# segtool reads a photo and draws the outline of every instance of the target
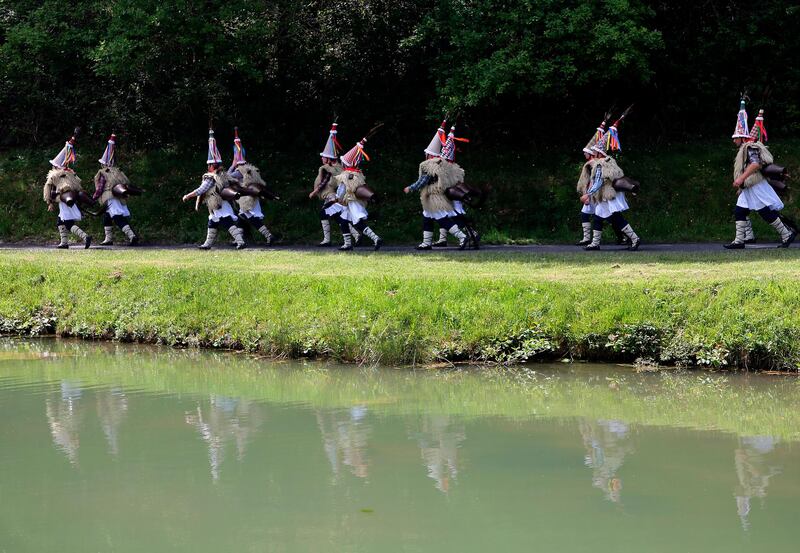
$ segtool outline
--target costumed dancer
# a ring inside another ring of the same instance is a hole
[[[340,214],[340,224],[344,239],[344,243],[339,249],[345,251],[354,249],[350,228],[350,224],[359,232],[372,240],[376,251],[380,249],[383,240],[367,225],[368,217],[366,203],[373,194],[366,186],[365,178],[360,168],[360,164],[365,160],[370,160],[363,148],[367,139],[363,138],[353,148],[340,158],[344,168],[343,172],[334,177],[337,187],[337,199],[345,208]]]
[[[65,144],[63,148],[55,158],[49,161],[52,167],[48,174],[43,190],[43,198],[48,207],[48,211],[54,211],[57,206],[58,211],[57,226],[60,238],[57,248],[66,250],[69,246],[69,233],[71,232],[84,243],[84,248],[90,248],[92,238],[77,225],[82,218],[79,202],[91,203],[91,198],[83,191],[80,179],[70,167],[76,160],[75,149],[76,136],[74,134]]]
[[[585,204],[591,204],[594,209],[594,219],[592,229],[592,240],[584,249],[590,251],[600,249],[603,226],[606,221],[610,222],[615,229],[626,235],[630,242],[628,250],[636,252],[642,241],[623,216],[623,212],[629,209],[624,191],[615,189],[615,183],[624,177],[623,171],[608,153],[621,150],[618,128],[627,113],[623,113],[620,117],[608,130],[602,139],[592,146],[592,159],[585,164],[578,182],[578,190],[586,189],[580,200]]]
[[[452,159],[452,164],[457,167],[462,180],[453,187],[449,187],[445,192],[447,197],[453,202],[453,208],[456,213],[455,222],[463,232],[467,235],[470,245],[475,249],[479,249],[480,243],[480,235],[475,228],[471,219],[467,214],[464,204],[474,200],[476,196],[482,196],[482,193],[468,186],[463,182],[464,172],[462,168]],[[439,232],[439,240],[432,245],[435,247],[447,247],[447,242],[448,230],[440,227]],[[465,142],[470,142],[466,139],[454,138],[454,140]],[[455,147],[453,150],[453,157],[455,154]]]
[[[734,241],[723,246],[728,249],[743,249],[748,241],[753,241],[754,237],[749,219],[750,210],[757,211],[761,217],[777,231],[781,239],[780,248],[788,248],[797,236],[796,232],[786,226],[777,213],[785,206],[762,172],[763,167],[773,163],[773,156],[765,145],[767,134],[763,122],[763,110],[760,111],[752,130],[748,133],[748,118],[744,99],[741,99],[735,130],[732,136],[734,145],[739,148],[734,162],[733,184],[738,196],[735,211],[735,219],[736,231]]]
[[[323,202],[319,213],[323,234],[323,240],[317,246],[324,247],[331,246],[331,221],[341,224],[341,214],[346,208],[336,200],[337,183],[335,177],[342,173],[342,167],[339,161],[339,154],[341,147],[337,139],[338,125],[334,122],[331,127],[324,149],[320,154],[321,162],[312,190],[309,194],[309,198],[317,197]],[[351,236],[355,229],[348,226]]]
[[[92,198],[100,203],[104,209],[103,217],[104,239],[101,245],[113,245],[113,230],[115,225],[124,233],[130,246],[136,246],[138,242],[138,237],[130,226],[130,212],[127,206],[128,195],[141,193],[139,189],[131,185],[128,178],[115,164],[115,151],[116,135],[112,133],[102,156],[98,161],[101,167],[94,177],[95,192]]]
[[[603,140],[606,130],[606,126],[609,115],[606,116],[582,151],[585,161],[585,163],[581,171],[581,175],[590,175],[594,165],[597,163],[596,154],[593,149],[598,142]],[[582,202],[581,216],[582,238],[576,245],[581,246],[585,246],[591,243],[592,239],[592,218],[594,214],[594,205],[590,202],[586,203]],[[578,182],[577,190],[579,197],[583,197],[587,193],[589,180],[585,178],[581,178]]]
[[[209,250],[215,242],[219,229],[228,230],[235,242],[237,251],[246,247],[243,237],[243,231],[237,224],[238,218],[234,212],[230,202],[241,196],[232,186],[237,184],[235,180],[228,176],[222,167],[222,160],[218,150],[213,130],[209,130],[207,164],[208,171],[203,175],[201,185],[193,191],[183,196],[183,202],[197,197],[196,210],[201,200],[205,203],[209,211],[206,241],[198,247],[203,250]]]
[[[265,225],[259,197],[269,196],[274,197],[267,190],[266,184],[262,178],[258,168],[246,160],[246,153],[238,133],[238,126],[234,130],[233,160],[228,172],[229,176],[237,181],[241,188],[239,191],[241,195],[237,200],[239,211],[239,216],[238,226],[243,230],[247,226],[258,231],[265,239],[267,247],[273,244],[274,236]]]
[[[452,202],[446,195],[446,190],[463,182],[464,172],[455,162],[455,141],[466,141],[455,137],[455,126],[452,127],[446,139],[444,137],[444,126],[446,122],[444,120],[425,151],[426,159],[419,165],[419,176],[416,182],[403,189],[405,193],[420,191],[420,197],[423,209],[423,241],[417,246],[417,250],[429,250],[433,248],[434,223],[438,224],[439,228],[454,235],[459,241],[459,249],[465,249],[469,242],[468,237],[459,227],[456,221],[458,214],[455,210]]]

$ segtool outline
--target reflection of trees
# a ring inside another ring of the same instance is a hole
[[[625,456],[633,452],[634,448],[629,436],[629,428],[627,424],[618,420],[598,420],[582,419],[579,424],[580,431],[586,451],[584,464],[593,470],[592,483],[593,487],[600,489],[607,500],[617,503],[621,501],[622,480],[617,474],[622,466]]]
[[[74,466],[78,465],[79,433],[79,424],[81,416],[80,400],[82,396],[82,390],[79,383],[63,380],[60,386],[60,395],[57,399],[49,398],[45,399],[46,414],[54,445],[66,455],[70,463]]]
[[[341,464],[347,466],[353,475],[360,478],[368,478],[369,461],[367,454],[367,444],[371,426],[366,421],[367,409],[363,406],[355,406],[346,411],[317,412],[317,421],[323,440],[323,446],[333,472],[334,482],[338,479],[341,469]]]
[[[739,445],[734,454],[735,469],[739,483],[735,493],[738,514],[743,528],[746,530],[750,528],[749,516],[752,498],[760,498],[762,507],[767,495],[767,486],[771,477],[781,472],[780,467],[769,463],[768,454],[773,451],[777,441],[769,436],[745,436],[740,438]]]
[[[108,389],[100,390],[96,392],[97,414],[108,444],[109,452],[115,456],[119,453],[119,428],[126,415],[128,408],[128,401],[127,397],[121,388],[116,387]]]
[[[186,423],[196,428],[208,448],[211,477],[215,481],[219,479],[226,443],[234,442],[237,454],[237,460],[241,461],[244,457],[247,445],[262,423],[262,412],[256,403],[247,400],[211,395],[206,409],[198,401],[195,412],[186,412],[185,417]]]
[[[428,477],[434,480],[436,488],[446,494],[449,490],[451,480],[456,481],[458,472],[458,449],[466,437],[463,425],[453,423],[449,415],[427,415],[422,418],[420,431],[416,436],[418,441],[422,458],[427,468]]]

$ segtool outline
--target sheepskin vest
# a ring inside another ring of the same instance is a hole
[[[576,189],[579,196],[585,195],[588,191],[589,185],[597,159],[592,158],[585,162],[581,170]]]
[[[345,190],[343,202],[346,206],[352,203],[358,204],[365,208],[366,208],[364,201],[356,197],[355,192],[357,188],[366,184],[365,178],[363,173],[354,171],[343,171],[335,177],[337,189],[339,184],[344,184]]]
[[[434,178],[432,182],[420,190],[420,197],[423,210],[431,213],[442,211],[454,211],[453,203],[445,195],[446,190],[462,182],[464,177],[464,171],[458,165],[439,158],[432,158],[422,162],[419,167],[419,175],[426,174]]]
[[[203,200],[212,216],[214,211],[221,208],[223,200],[220,193],[229,183],[229,178],[227,174],[222,171],[206,173],[203,176],[203,180],[210,178],[216,183],[210,190],[203,195]]]
[[[610,157],[605,158],[597,159],[592,166],[587,187],[594,180],[597,170],[601,168],[603,183],[601,187],[591,198],[596,203],[612,200],[616,197],[616,192],[613,187],[613,182],[625,175],[614,159]]]
[[[334,165],[321,165],[314,183],[314,190],[318,189],[325,174],[329,174],[330,175],[325,186],[318,191],[317,196],[325,203],[336,200],[336,192],[337,186],[335,178],[338,175],[342,173],[343,169],[338,163]]]
[[[113,197],[113,187],[119,184],[128,185],[130,181],[125,174],[119,169],[115,167],[104,167],[97,172],[94,178],[95,191],[102,186],[102,192],[99,201],[101,205],[106,205],[109,200]],[[126,200],[122,198],[117,198],[120,203],[125,204]],[[106,181],[101,185],[101,176]]]
[[[761,163],[762,167],[773,163],[773,157],[766,146],[760,142],[753,142],[749,143],[745,143],[740,147],[734,162],[734,180],[742,175],[749,164],[748,148],[753,148],[758,150],[761,158]],[[748,188],[766,179],[760,169],[749,176],[743,184],[743,188]]]
[[[70,190],[81,193],[82,189],[81,180],[74,172],[63,169],[53,168],[48,172],[43,191],[43,199],[47,204],[58,203],[60,200],[59,195]]]
[[[267,186],[260,174],[260,170],[254,165],[249,163],[245,163],[238,166],[237,169],[243,176],[241,183],[244,187],[253,186],[263,189]],[[241,211],[246,212],[254,209],[259,201],[258,197],[250,196],[241,196],[237,201],[239,207]]]

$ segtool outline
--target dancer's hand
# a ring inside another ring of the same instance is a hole
[[[585,205],[589,205],[589,198],[588,194],[585,194],[581,196],[580,201]]]
[[[185,202],[191,199],[193,197],[190,192],[189,194],[187,194],[182,197],[182,201]]]
[[[742,187],[746,179],[744,174],[739,176],[733,182],[733,186],[734,188],[738,188]]]
[[[410,187],[406,186],[403,190],[405,194],[411,193],[410,192]]]

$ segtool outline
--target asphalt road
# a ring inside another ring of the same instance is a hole
[[[651,253],[678,252],[729,252],[737,250],[725,250],[720,243],[667,243],[653,244],[643,243],[637,252],[629,252],[623,245],[603,244],[600,251],[609,252],[616,252],[627,255],[637,255]],[[507,253],[552,254],[565,253],[583,253],[589,257],[596,252],[584,252],[581,247],[565,244],[553,245],[482,245],[480,251]],[[252,242],[241,253],[270,250],[327,252],[345,255],[356,253],[374,252],[372,246],[361,246],[350,252],[339,252],[338,247],[324,248],[307,245],[278,244],[267,248],[258,242]],[[418,253],[422,255],[429,253],[449,253],[463,255],[468,255],[475,250],[460,251],[455,245],[445,248],[435,248],[431,251],[416,252],[414,245],[384,245],[379,252],[408,253]],[[0,250],[29,250],[34,251],[55,250],[55,246],[47,245],[18,243],[0,244]],[[192,250],[197,248],[192,244],[174,245],[145,245],[136,246],[136,250]],[[746,250],[765,249],[775,249],[778,244],[765,242],[748,245]],[[122,250],[133,249],[125,245],[109,246],[92,245],[91,250]],[[233,246],[220,239],[213,250],[233,250]],[[73,244],[70,249],[82,250],[82,244]],[[800,241],[791,247],[800,248]]]

